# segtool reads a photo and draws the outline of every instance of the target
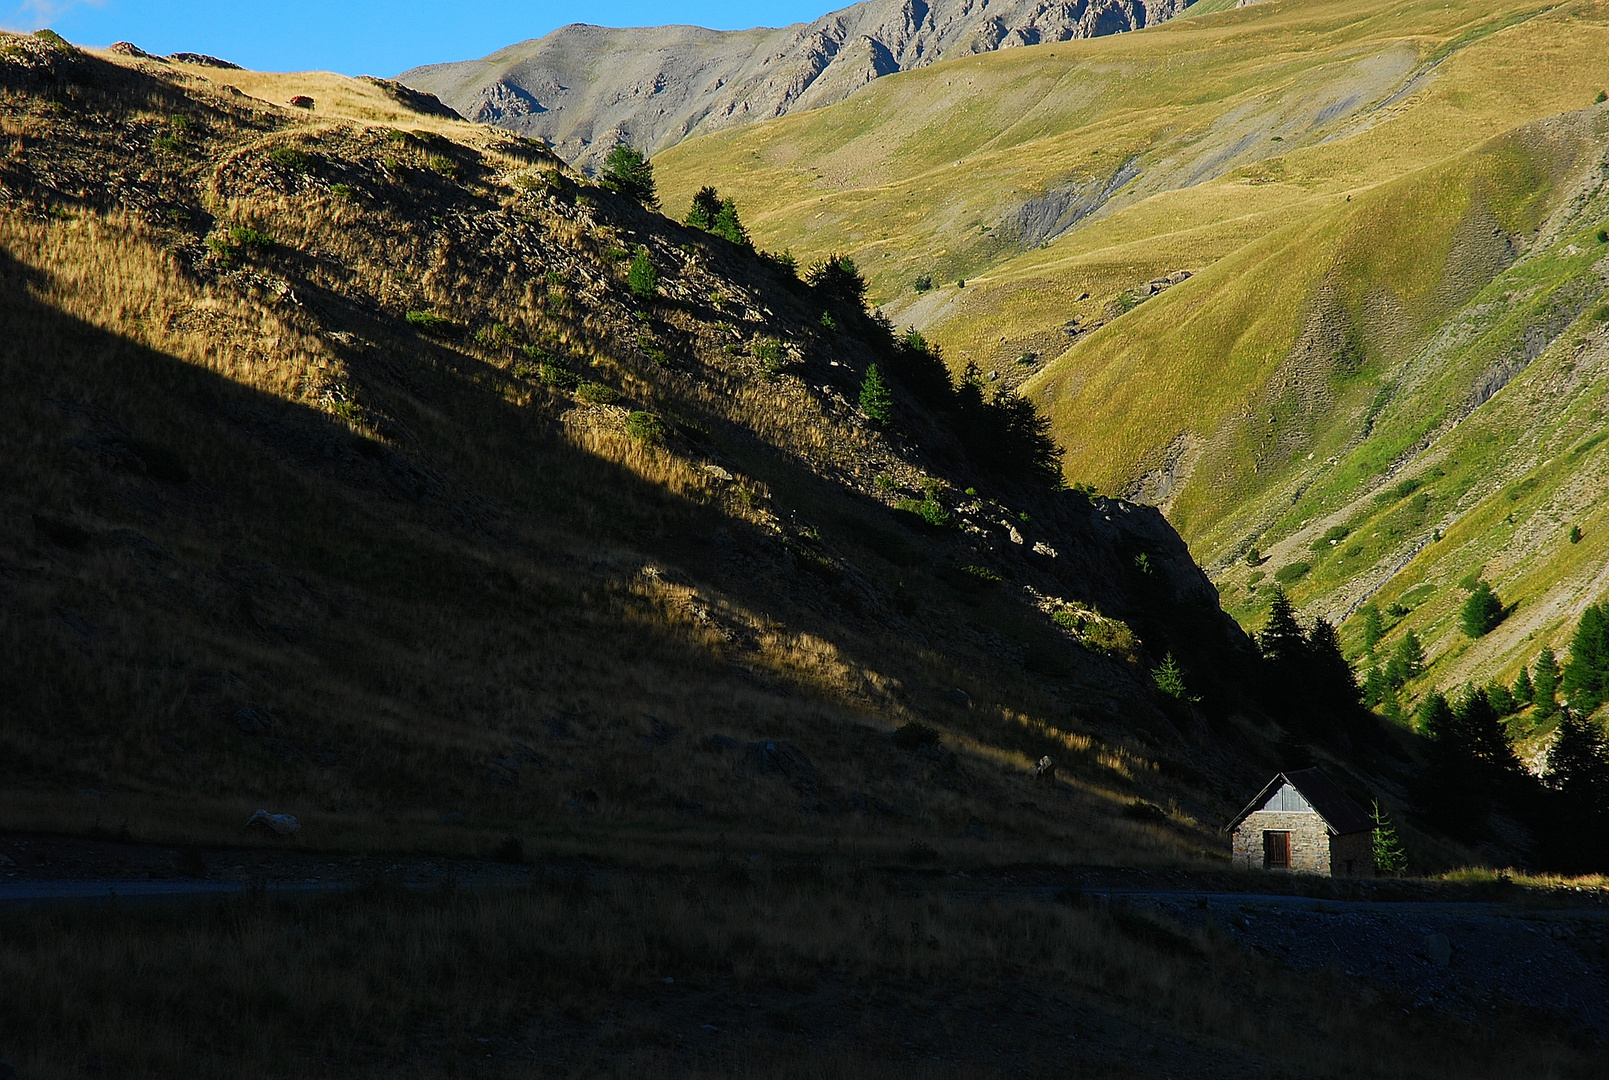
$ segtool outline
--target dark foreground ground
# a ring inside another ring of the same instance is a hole
[[[194,849],[16,834],[0,836],[0,1050],[24,1078],[68,1076],[1068,1076],[1133,1077],[1601,1075],[1598,1050],[1609,1031],[1609,909],[1592,893],[1383,882],[1363,885],[1253,875],[1052,867],[957,870],[786,863],[755,855],[696,869],[629,870],[574,863],[348,856],[277,847]],[[1275,1043],[1261,1037],[1272,1023],[1287,1034]]]

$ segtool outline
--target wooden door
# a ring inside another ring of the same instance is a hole
[[[1287,831],[1264,831],[1263,835],[1265,860],[1264,861],[1265,869],[1289,869],[1291,852],[1290,847],[1291,832]]]

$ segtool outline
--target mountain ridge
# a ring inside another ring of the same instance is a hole
[[[435,94],[470,121],[490,123],[548,142],[565,159],[588,170],[596,166],[616,141],[628,141],[649,155],[696,135],[832,104],[878,77],[960,55],[1123,32],[1162,22],[1184,10],[1189,0],[1019,0],[975,6],[970,0],[866,0],[809,22],[778,28],[724,31],[685,26],[616,29],[577,23],[505,48],[478,60],[420,66],[397,76],[405,85]]]

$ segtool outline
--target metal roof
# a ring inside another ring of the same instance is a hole
[[[1341,835],[1372,830],[1375,826],[1372,818],[1352,799],[1317,767],[1277,774],[1259,793],[1225,828],[1231,833],[1242,821],[1261,808],[1280,787],[1287,783],[1296,789],[1325,823],[1332,834]]]

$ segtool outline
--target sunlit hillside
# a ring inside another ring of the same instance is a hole
[[[1369,598],[1403,612],[1388,621],[1424,635],[1435,663],[1423,686],[1510,675],[1548,639],[1561,648],[1580,608],[1597,594],[1609,549],[1596,547],[1595,497],[1606,465],[1588,450],[1562,457],[1598,431],[1597,366],[1604,358],[1603,163],[1609,10],[1604,4],[1383,4],[1279,1],[1215,12],[1198,5],[1187,18],[1133,35],[990,55],[880,80],[839,106],[685,144],[660,157],[672,201],[699,183],[715,183],[747,206],[759,241],[808,259],[843,249],[865,265],[886,312],[941,341],[954,368],[974,361],[988,379],[1019,387],[1054,418],[1069,480],[1160,504],[1225,591],[1226,607],[1255,625],[1276,572],[1308,609],[1345,618]],[[1497,632],[1472,644],[1452,620],[1470,573],[1485,573],[1517,611]]]

